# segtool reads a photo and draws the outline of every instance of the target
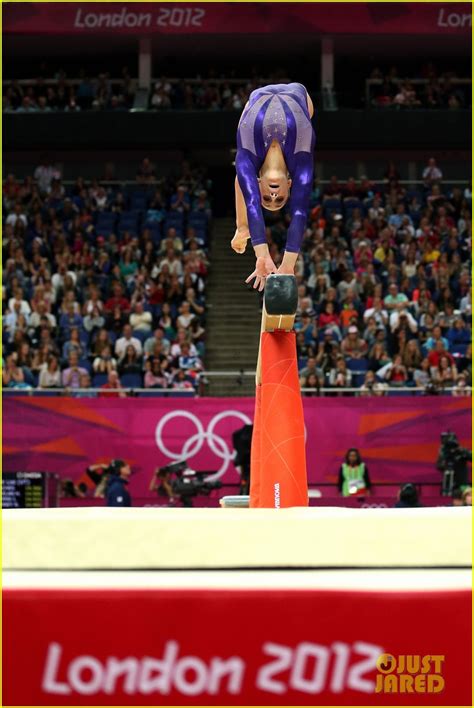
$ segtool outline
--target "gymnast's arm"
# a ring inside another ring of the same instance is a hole
[[[292,186],[289,207],[291,218],[290,225],[288,231],[285,252],[279,272],[294,274],[294,269],[302,243],[308,212],[312,186],[313,182],[313,158],[312,153],[302,152],[298,155],[292,177]]]
[[[235,163],[237,173],[236,190],[236,208],[239,200],[237,186],[238,186],[243,198],[243,205],[240,203],[241,217],[244,208],[246,212],[247,222],[249,228],[251,241],[253,246],[266,245],[264,221],[261,204],[261,198],[257,176],[257,170],[248,152],[242,148],[238,148]],[[237,222],[239,219],[239,213],[237,210]]]

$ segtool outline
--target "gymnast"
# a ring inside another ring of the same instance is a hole
[[[313,179],[313,154],[315,137],[311,122],[314,111],[312,102],[304,86],[298,83],[267,85],[252,92],[240,118],[237,134],[236,175],[235,184],[236,218],[236,231],[230,246],[238,253],[244,253],[249,237],[257,258],[255,270],[247,279],[247,283],[255,279],[253,288],[264,289],[266,277],[271,273],[288,274],[293,275],[305,228]],[[288,230],[285,253],[278,271],[269,252],[265,236],[265,228],[262,207],[275,212],[284,207],[288,200],[291,220]]]

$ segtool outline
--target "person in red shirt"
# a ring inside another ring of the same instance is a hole
[[[100,390],[99,397],[126,397],[125,391],[119,390],[123,388],[118,374],[115,370],[111,370],[108,374],[108,379],[106,383],[101,385]]]
[[[106,312],[112,312],[117,306],[123,311],[128,313],[132,309],[129,301],[124,295],[122,286],[118,282],[113,285],[112,295],[105,303],[104,307]]]
[[[442,357],[447,357],[452,367],[454,364],[454,360],[451,354],[445,350],[443,341],[441,340],[436,341],[434,349],[431,350],[428,355],[428,359],[430,363],[430,368],[438,368]]]
[[[336,325],[338,328],[340,325],[340,318],[335,311],[334,304],[330,301],[325,304],[324,311],[319,315],[318,322],[321,329],[323,329],[329,325]]]

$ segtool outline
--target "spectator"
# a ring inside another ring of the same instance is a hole
[[[438,366],[432,368],[432,375],[434,383],[442,387],[453,387],[457,378],[457,370],[455,364],[451,361],[449,357],[445,355],[440,355]]]
[[[408,297],[403,293],[399,292],[397,284],[392,283],[388,289],[388,294],[384,300],[384,304],[387,310],[391,312],[391,311],[405,309],[408,303]]]
[[[80,388],[80,377],[84,374],[89,374],[85,368],[79,366],[79,357],[76,351],[71,351],[68,358],[69,365],[68,368],[64,369],[62,373],[62,386],[69,389]]]
[[[91,311],[87,313],[83,320],[83,326],[86,331],[91,334],[103,328],[105,324],[105,318],[101,314],[100,310],[98,306],[94,306]]]
[[[27,383],[25,379],[25,371],[17,364],[17,353],[15,352],[7,356],[6,360],[6,364],[2,369],[2,383],[4,388],[13,388],[20,389],[31,388]]]
[[[128,324],[123,327],[123,336],[116,341],[115,348],[115,352],[116,356],[120,359],[125,355],[126,350],[129,345],[133,346],[138,356],[142,356],[142,345],[140,340],[132,336],[132,327]]]
[[[385,374],[385,379],[389,384],[390,386],[399,387],[406,385],[408,379],[408,375],[407,368],[403,364],[401,355],[397,354],[394,358],[393,362],[390,366]]]
[[[146,332],[150,332],[152,328],[152,315],[150,311],[145,311],[143,301],[137,301],[134,306],[134,312],[130,316],[130,324],[134,331]]]
[[[79,330],[77,327],[72,327],[69,332],[70,336],[69,340],[64,343],[63,348],[63,359],[68,360],[71,352],[76,352],[80,360],[85,354],[84,348],[82,343],[80,339]]]
[[[100,386],[100,397],[119,397],[123,398],[126,397],[126,394],[121,383],[119,376],[116,370],[110,368],[108,375],[107,382]]]
[[[337,356],[335,367],[330,370],[329,375],[329,386],[336,388],[348,388],[351,386],[352,378],[352,373],[347,367],[346,363],[343,356]]]
[[[112,355],[112,351],[110,345],[105,345],[102,349],[100,355],[94,358],[92,366],[94,373],[104,374],[108,374],[112,370],[117,370],[117,361]]]
[[[316,358],[313,356],[308,358],[306,366],[300,371],[300,383],[301,387],[305,387],[305,383],[310,376],[315,376],[318,382],[318,388],[324,386],[324,375],[322,370],[316,366]]]
[[[190,391],[194,390],[194,386],[192,381],[187,375],[185,371],[179,368],[173,376],[171,386],[172,390]]]
[[[138,357],[137,352],[133,344],[127,345],[123,355],[120,359],[118,369],[121,376],[125,374],[140,374],[142,369],[141,364],[141,359]]]
[[[370,370],[366,372],[363,384],[360,389],[360,396],[366,396],[373,395],[378,396],[385,395],[387,389],[387,385],[377,380],[374,372]]]
[[[441,181],[443,176],[442,172],[439,168],[436,163],[436,159],[432,157],[428,161],[427,166],[424,168],[422,176],[426,187],[431,187],[435,183]]]
[[[144,383],[145,388],[151,388],[164,389],[168,388],[169,382],[169,375],[163,369],[162,363],[159,358],[154,358],[150,361],[150,365],[145,374]]]
[[[367,342],[360,337],[358,329],[354,324],[348,328],[346,337],[342,341],[341,346],[341,350],[344,355],[351,358],[362,358],[367,354],[368,348]]]

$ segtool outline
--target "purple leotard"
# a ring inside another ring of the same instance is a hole
[[[289,204],[291,219],[287,237],[286,250],[292,252],[299,252],[305,227],[313,179],[313,155],[315,136],[308,110],[306,89],[299,83],[271,85],[257,89],[251,93],[248,106],[242,114],[237,131],[237,153],[235,162],[238,181],[243,194],[247,210],[248,224],[253,246],[266,243],[264,222],[261,203],[261,196],[258,183],[258,175],[272,141],[276,139],[280,144],[292,183]]]

